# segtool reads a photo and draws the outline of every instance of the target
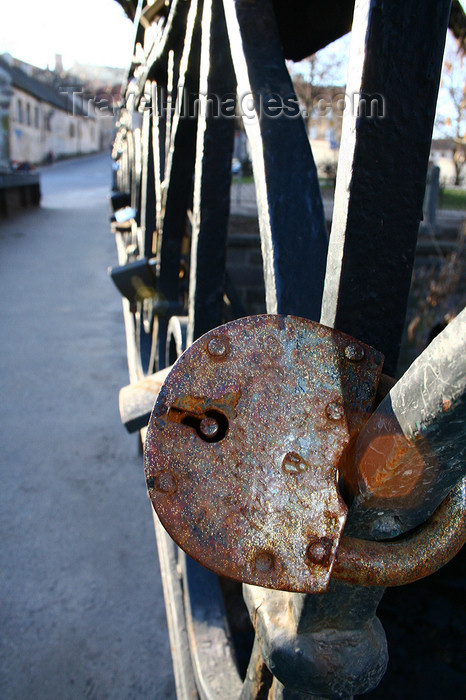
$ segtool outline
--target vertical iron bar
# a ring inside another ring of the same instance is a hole
[[[223,299],[225,282],[226,245],[230,201],[231,167],[234,138],[236,85],[225,22],[222,0],[204,0],[202,27],[202,37],[199,105],[193,210],[193,221],[190,268],[188,345],[201,335],[222,322]],[[224,110],[230,107],[229,116]]]
[[[182,239],[186,229],[188,209],[192,195],[197,123],[195,111],[199,85],[198,84],[200,53],[200,18],[202,11],[202,1],[193,0],[189,13],[187,30],[181,63],[177,98],[170,135],[170,150],[165,156],[165,187],[162,187],[162,212],[163,220],[160,247],[160,270],[158,291],[162,299],[175,303],[179,301],[179,279]],[[165,363],[165,348],[168,319],[158,317],[158,369],[163,368]]]
[[[152,104],[153,114],[152,137],[154,166],[155,186],[156,218],[156,230],[161,232],[163,223],[162,212],[162,185],[165,157],[163,145],[165,141],[165,116],[163,112],[165,108],[164,103],[164,85],[157,82],[152,82]]]
[[[391,0],[356,0],[346,98],[353,102],[345,110],[338,170],[333,221],[327,265],[321,323],[348,333],[380,350],[385,356],[384,373],[395,374],[405,316],[418,230],[422,212],[423,198],[450,5],[450,0]],[[376,117],[371,110],[375,107],[379,113]]]
[[[234,65],[238,84],[238,97],[245,127],[251,147],[260,225],[266,292],[267,309],[269,313],[292,314],[318,320],[320,312],[327,247],[327,233],[316,169],[296,96],[284,61],[282,48],[271,3],[267,0],[258,0],[252,3],[248,0],[224,0],[225,13]]]
[[[142,170],[141,195],[141,221],[142,235],[143,239],[141,249],[143,256],[149,258],[154,254],[153,249],[153,239],[156,223],[155,177],[153,153],[153,147],[151,109],[146,109],[143,114],[142,143],[143,154],[142,161],[143,165]]]

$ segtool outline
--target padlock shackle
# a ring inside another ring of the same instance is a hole
[[[378,542],[343,536],[338,547],[332,573],[332,577],[357,585],[387,587],[408,584],[432,574],[451,560],[458,552],[466,541],[466,477],[464,477],[444,500],[424,525],[396,541],[386,542]]]

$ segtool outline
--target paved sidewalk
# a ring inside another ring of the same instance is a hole
[[[118,390],[127,380],[124,332],[120,298],[107,276],[107,267],[116,263],[115,243],[109,231],[109,210],[106,202],[110,181],[110,160],[106,155],[51,165],[42,174],[43,206],[0,223],[1,424],[0,555],[0,699],[5,700],[130,700],[174,700],[175,692],[151,512],[135,437],[127,435],[118,416]]]

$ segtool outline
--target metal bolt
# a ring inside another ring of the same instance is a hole
[[[163,493],[172,493],[176,491],[177,486],[175,478],[171,474],[167,472],[163,472],[156,477],[154,485],[157,490]]]
[[[329,419],[337,421],[342,419],[344,416],[344,410],[343,405],[336,401],[333,401],[328,404],[326,408],[326,414]]]
[[[268,573],[274,566],[275,562],[275,558],[273,554],[269,552],[262,551],[257,554],[254,564],[257,571],[263,573]]]
[[[355,343],[349,345],[345,347],[344,353],[347,359],[354,362],[360,362],[364,357],[365,353],[363,347]]]
[[[219,424],[213,417],[208,417],[201,420],[199,427],[200,430],[206,437],[211,438],[215,436],[218,432],[219,428]]]
[[[309,544],[306,553],[306,557],[309,562],[313,564],[322,565],[322,566],[327,564],[331,555],[333,544],[333,540],[327,537],[322,537]]]
[[[229,339],[225,336],[215,336],[210,339],[207,345],[207,351],[211,356],[219,358],[223,358],[227,356],[229,351]]]

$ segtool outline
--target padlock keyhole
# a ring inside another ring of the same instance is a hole
[[[199,437],[204,441],[210,443],[220,442],[228,432],[229,424],[227,417],[219,411],[212,409],[208,409],[203,415],[197,415],[193,413],[185,413],[181,419],[174,421],[194,429]],[[172,408],[168,415],[169,420],[173,420]],[[175,412],[179,412],[178,408]]]

